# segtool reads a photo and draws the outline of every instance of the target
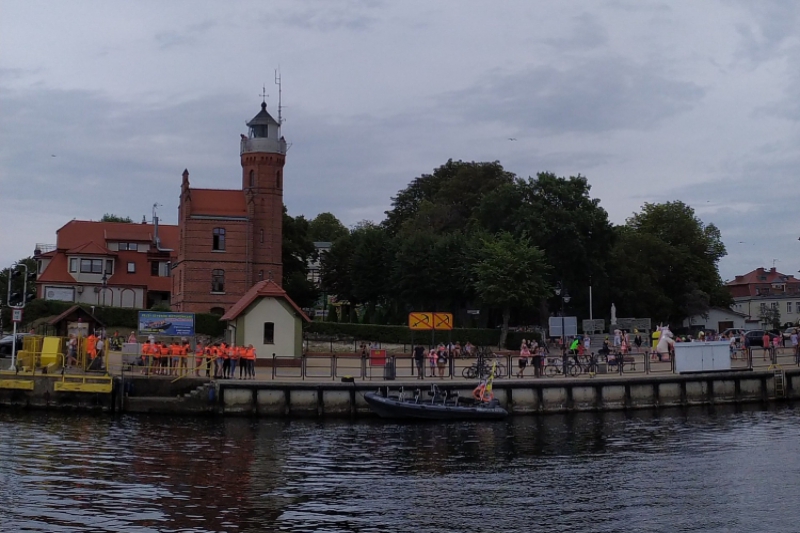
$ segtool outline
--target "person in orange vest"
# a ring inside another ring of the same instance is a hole
[[[201,364],[203,359],[204,349],[202,341],[198,341],[195,348],[195,375],[199,377],[200,373]]]
[[[86,339],[85,349],[90,358],[90,362],[94,360],[96,356],[96,347],[97,337],[92,332]]]
[[[209,378],[210,374],[211,366],[213,362],[212,349],[212,345],[207,344],[204,349],[205,377]]]
[[[191,348],[190,344],[186,338],[181,338],[181,351],[179,355],[180,359],[180,370],[182,376],[188,374],[188,358],[191,352]]]
[[[246,377],[249,377],[251,379],[255,379],[255,364],[256,354],[255,350],[250,343],[245,350],[245,357],[247,364],[247,370]]]
[[[149,372],[152,366],[152,346],[148,340],[141,347],[141,355],[143,368],[143,372],[146,376]]]
[[[171,362],[170,375],[177,374],[179,365],[179,361],[182,349],[179,343],[173,341],[170,346]]]
[[[219,343],[215,343],[212,347],[211,352],[211,356],[213,360],[214,368],[214,379],[220,378],[222,374],[222,363],[221,352]]]
[[[229,348],[230,364],[230,370],[229,375],[232,380],[236,377],[235,374],[237,363],[239,362],[240,354],[239,347],[234,345]]]
[[[229,377],[230,361],[230,356],[229,352],[228,347],[223,341],[220,345],[220,356],[222,359],[222,365],[221,378],[225,379]]]
[[[160,358],[160,362],[159,366],[160,370],[160,374],[164,375],[169,372],[170,356],[171,350],[166,342],[162,342],[159,349]]]

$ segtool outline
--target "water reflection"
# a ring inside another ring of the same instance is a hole
[[[504,423],[388,423],[374,419],[358,422],[195,419],[159,417],[99,417],[94,415],[0,412],[0,531],[466,531],[485,529],[512,531],[795,531],[799,514],[793,501],[799,486],[800,417],[791,406],[771,409],[720,407],[638,412],[518,417]]]

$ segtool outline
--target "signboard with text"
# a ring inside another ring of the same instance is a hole
[[[140,311],[138,315],[138,327],[139,333],[147,335],[151,334],[155,335],[174,336],[193,336],[195,333],[194,327],[195,323],[195,315],[191,313],[159,312],[151,311]]]
[[[23,314],[23,310],[20,308],[12,308],[12,322],[16,323],[20,323],[22,320]]]
[[[563,337],[561,336],[572,337],[577,336],[578,333],[577,328],[577,317],[571,316],[573,317],[550,317],[548,325],[549,330],[547,335],[550,337]],[[563,334],[562,331],[562,323],[563,325]]]

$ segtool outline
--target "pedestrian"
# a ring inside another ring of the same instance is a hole
[[[762,349],[763,347],[762,356],[762,360],[766,361],[770,351],[771,344],[771,340],[768,332],[765,331],[764,335],[762,337]]]
[[[431,346],[428,353],[428,357],[430,370],[430,377],[435,377],[436,371],[436,361],[437,357],[436,352],[436,347]]]
[[[436,357],[436,363],[440,379],[444,379],[444,371],[447,365],[448,361],[448,350],[441,344],[437,350]]]
[[[530,355],[530,350],[524,340],[521,346],[518,363],[518,367],[519,369],[517,373],[517,378],[523,378],[524,374],[524,371],[527,366]]]
[[[414,346],[413,355],[415,362],[417,374],[417,379],[424,379],[424,370],[425,348],[421,345]]]
[[[542,357],[541,350],[539,346],[534,346],[532,353],[532,365],[534,369],[534,376],[537,378],[541,376]]]

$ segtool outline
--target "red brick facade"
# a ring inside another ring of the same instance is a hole
[[[184,171],[180,198],[178,222],[180,241],[176,262],[172,272],[172,308],[176,311],[225,313],[254,285],[262,280],[271,279],[280,285],[282,278],[282,265],[283,169],[285,162],[286,143],[280,135],[280,126],[266,111],[266,105],[262,103],[262,111],[247,124],[251,128],[249,137],[242,136],[241,164],[242,168],[242,186],[240,190],[194,189],[190,188],[188,171]]]

